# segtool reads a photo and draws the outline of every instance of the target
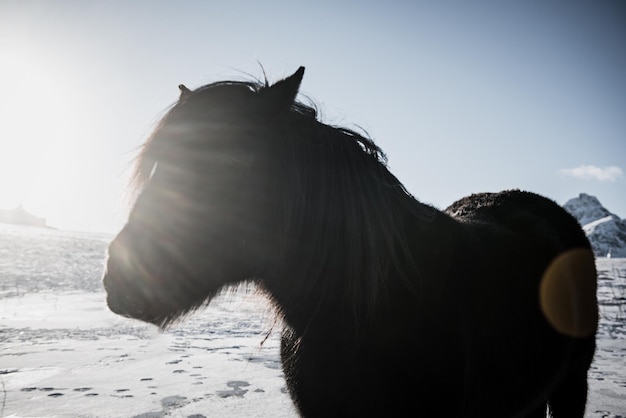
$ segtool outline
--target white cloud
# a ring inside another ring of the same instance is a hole
[[[562,175],[585,180],[610,181],[612,183],[623,176],[623,172],[621,168],[615,166],[601,167],[597,167],[593,165],[583,165],[569,169],[562,169],[558,171]]]

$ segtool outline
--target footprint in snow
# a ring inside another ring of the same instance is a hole
[[[171,396],[169,396],[162,399],[161,404],[165,409],[179,408],[183,406],[188,403],[186,397],[175,395]]]
[[[122,394],[131,390],[129,389],[125,388],[123,389],[116,389],[115,392],[121,394],[119,395],[115,394],[110,396],[113,396],[111,397],[126,398],[132,398],[135,396],[131,394]]]
[[[148,413],[144,413],[137,415],[136,415],[131,418],[160,418],[164,417],[163,412],[146,412]]]
[[[222,398],[227,398],[233,396],[242,397],[249,391],[245,389],[241,389],[242,385],[244,387],[251,385],[245,381],[229,381],[226,385],[234,389],[231,390],[217,391],[216,392],[217,395]]]

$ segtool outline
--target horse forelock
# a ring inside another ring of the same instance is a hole
[[[201,112],[206,112],[208,117],[211,111],[219,110],[219,103],[216,99],[215,92],[221,89],[226,90],[226,95],[233,90],[246,91],[254,93],[268,87],[267,81],[263,82],[258,81],[221,81],[209,84],[192,91],[186,88],[185,94],[181,94],[178,100],[170,106],[156,124],[152,132],[139,148],[138,152],[134,160],[128,188],[133,200],[146,185],[150,178],[156,164],[178,147],[182,139],[192,133],[193,128],[185,125],[183,121],[186,117],[190,119],[201,117]],[[208,102],[201,99],[209,98]]]

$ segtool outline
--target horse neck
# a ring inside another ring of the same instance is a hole
[[[420,264],[422,257],[415,257],[415,251],[429,251],[429,242],[437,237],[436,225],[445,216],[434,209],[418,202],[403,190],[396,190],[387,197],[383,204],[375,208],[361,208],[360,215],[325,218],[319,210],[303,218],[317,220],[313,222],[301,222],[296,234],[289,239],[284,252],[289,256],[284,260],[283,269],[267,286],[289,325],[299,333],[305,333],[317,328],[329,336],[328,326],[336,330],[346,329],[355,330],[366,324],[375,311],[388,302],[389,293],[418,292]]]

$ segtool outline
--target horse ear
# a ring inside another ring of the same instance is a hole
[[[261,90],[260,94],[271,103],[274,109],[280,112],[289,110],[297,95],[304,73],[305,68],[302,65],[294,74],[272,85]]]
[[[180,93],[179,100],[181,100],[185,98],[191,94],[193,92],[181,83],[178,87],[180,89]]]

